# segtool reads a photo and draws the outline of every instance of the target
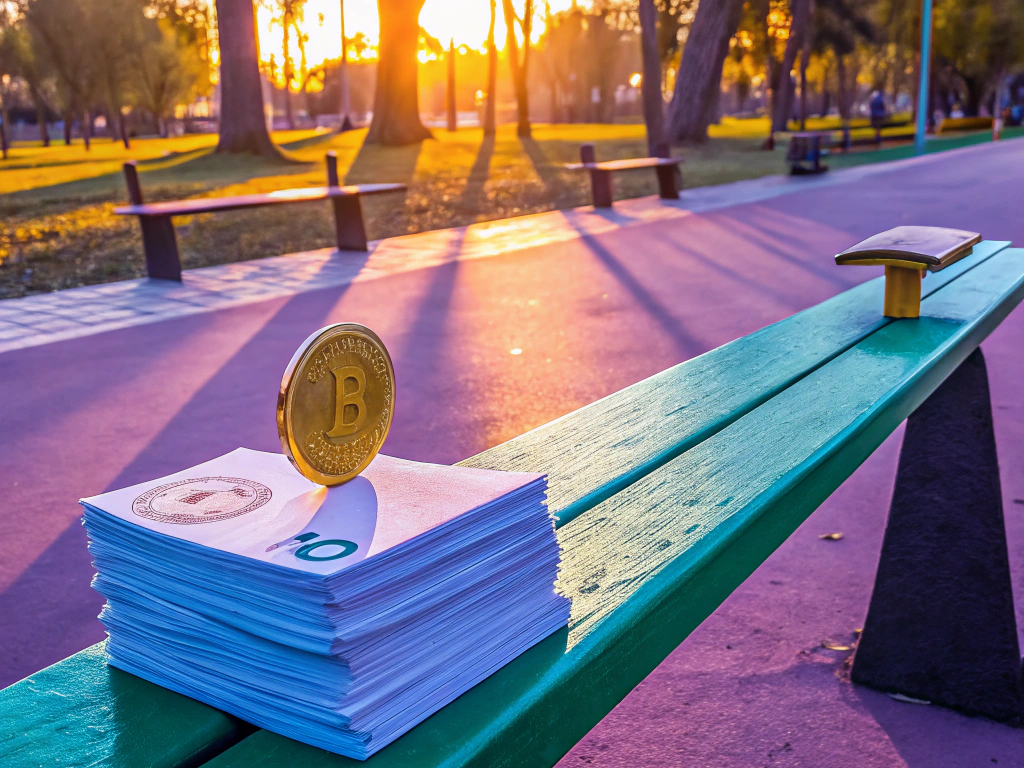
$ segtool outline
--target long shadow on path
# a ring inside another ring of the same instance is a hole
[[[178,411],[166,425],[107,486],[107,490],[124,487],[186,468],[242,446],[269,451],[280,451],[275,420],[276,394],[284,368],[299,344],[328,317],[343,292],[336,288],[292,296]],[[0,674],[0,688],[103,638],[103,630],[96,618],[103,601],[89,586],[93,569],[87,549],[84,530],[76,520],[0,595],[0,618],[7,627],[3,633],[4,659]],[[138,393],[130,407],[143,409],[146,397],[160,397],[160,391]],[[145,335],[146,326],[128,329],[127,338]]]

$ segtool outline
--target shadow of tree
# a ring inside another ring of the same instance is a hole
[[[423,141],[404,146],[394,147],[373,146],[371,151],[365,143],[361,144],[347,169],[343,165],[345,159],[339,151],[339,173],[347,184],[370,183],[405,183],[408,188],[404,194],[394,194],[368,197],[363,200],[364,216],[374,221],[377,232],[400,233],[407,231],[409,214],[418,210],[426,210],[430,204],[429,198],[417,191],[415,182],[416,170],[423,146]],[[382,166],[387,169],[385,179],[381,173]],[[380,237],[371,232],[370,237]]]
[[[458,202],[458,207],[477,215],[481,209],[481,202],[484,197],[485,186],[490,174],[490,164],[494,153],[495,143],[495,136],[485,136],[478,149],[476,157],[467,177],[466,182]]]

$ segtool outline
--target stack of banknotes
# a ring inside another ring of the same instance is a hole
[[[108,632],[107,652],[110,664],[276,732],[356,759],[365,759],[569,621],[569,601],[556,591],[560,552],[547,506],[545,476],[423,464],[378,455],[359,477],[328,490],[300,476],[282,455],[240,449],[166,478],[84,499],[85,523],[97,572],[93,585],[108,600],[100,617]]]

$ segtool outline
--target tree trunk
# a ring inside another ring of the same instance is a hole
[[[806,43],[801,51],[800,74],[800,131],[806,130],[807,108],[807,73],[808,61],[810,53],[810,35],[806,36]]]
[[[387,145],[403,145],[416,143],[433,136],[421,122],[418,105],[418,67],[419,15],[425,0],[378,0],[380,32],[379,54],[372,121],[365,142]]]
[[[9,143],[7,133],[7,127],[9,119],[8,112],[5,99],[0,102],[0,157],[5,160],[8,159]]]
[[[286,122],[289,129],[296,130],[291,94],[291,84],[293,72],[290,50],[290,37],[291,17],[286,5],[282,17],[283,39],[283,61],[284,95]]]
[[[341,32],[342,55],[340,65],[340,109],[342,120],[340,130],[345,131],[353,129],[350,115],[351,109],[348,69],[347,46],[345,23],[344,0],[340,0]]]
[[[43,147],[49,147],[50,141],[46,119],[46,107],[41,94],[36,86],[30,83],[30,93],[36,113],[37,123],[40,133],[40,138]]]
[[[130,140],[129,131],[123,109],[118,109],[118,123],[122,141],[126,149],[130,149]]]
[[[280,156],[269,135],[265,119],[252,0],[216,0],[221,60],[220,72],[221,100],[218,152],[255,154],[270,157]]]
[[[522,59],[520,61],[519,48],[515,33],[517,17],[511,0],[502,0],[506,27],[506,51],[508,56],[517,104],[517,135],[522,138],[528,138],[532,135],[529,113],[529,92],[527,81],[533,8],[531,0],[526,0],[521,27],[524,39]]]
[[[707,140],[707,130],[714,118],[718,103],[717,97],[729,41],[738,28],[744,0],[715,0],[699,4],[683,53],[672,100],[669,106],[667,120],[667,136],[674,142],[701,142]]]
[[[85,150],[89,151],[91,148],[92,122],[92,114],[90,110],[86,110],[81,117],[82,133]]]
[[[496,0],[490,0],[490,20],[487,40],[488,54],[487,87],[487,96],[485,106],[483,131],[485,135],[494,135],[496,131],[496,99],[498,54],[496,48],[495,34],[496,14]]]
[[[70,108],[64,109],[63,118],[63,136],[65,145],[69,146],[72,144],[73,124],[73,112]]]
[[[850,105],[846,59],[845,55],[839,55],[836,57],[837,69],[837,105],[840,116],[844,125],[848,124],[850,117]]]
[[[789,118],[792,112],[793,92],[793,80],[791,74],[799,50],[804,47],[806,38],[811,34],[811,20],[813,0],[791,0],[792,22],[781,68],[772,125],[773,132],[786,130]]]
[[[663,128],[664,110],[661,89],[661,65],[657,37],[657,12],[654,5],[654,0],[639,0],[639,14],[641,29],[640,37],[642,62],[641,92],[644,117],[647,133],[648,152],[650,156],[658,156],[665,132]]]
[[[447,58],[447,86],[446,99],[447,121],[447,130],[453,132],[457,130],[456,78],[455,65],[456,67],[456,52],[453,38],[451,38]]]

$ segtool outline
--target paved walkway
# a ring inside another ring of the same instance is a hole
[[[288,255],[185,271],[182,283],[138,279],[83,287],[0,302],[0,352],[84,336],[97,333],[364,281],[453,262],[495,256],[619,230],[741,204],[757,202],[800,191],[849,183],[898,168],[909,168],[933,158],[915,158],[885,165],[867,165],[837,171],[810,179],[776,176],[684,191],[679,203],[666,203],[654,197],[620,201],[613,210],[595,211],[592,207],[549,212],[372,242],[369,253],[342,253],[329,248]]]
[[[237,447],[277,450],[274,404],[281,373],[296,346],[317,326],[346,319],[363,322],[379,331],[394,356],[399,387],[396,418],[385,449],[398,457],[453,462],[823,299],[876,274],[871,268],[835,268],[832,253],[874,232],[905,222],[957,226],[1024,243],[1020,201],[1024,196],[1024,141],[1008,141],[818,180],[766,181],[689,194],[678,206],[638,201],[605,216],[584,211],[542,215],[566,221],[565,235],[506,252],[503,246],[465,250],[487,227],[388,241],[349,280],[273,297],[240,295],[234,307],[188,309],[160,322],[138,322],[100,334],[89,328],[48,344],[41,328],[30,345],[0,353],[0,486],[5,494],[0,514],[0,686],[103,638],[76,498],[180,469]],[[844,680],[848,652],[825,650],[822,641],[849,642],[864,620],[895,470],[899,435],[889,441],[699,629],[563,760],[562,766],[768,766],[957,768],[996,765],[1024,768],[1024,732],[931,707],[904,704]],[[1024,407],[1019,386],[1024,377],[1024,310],[1017,310],[987,343],[1015,585],[1024,592],[1024,465]],[[492,243],[546,230],[534,218],[493,224]],[[402,242],[417,268],[395,256],[396,270],[367,275],[377,254]],[[440,255],[424,256],[430,236],[447,245]],[[817,538],[832,530],[846,533],[840,542]],[[57,304],[84,289],[50,297]],[[1024,628],[1024,599],[1018,599],[1019,621]],[[262,262],[224,269],[257,269]],[[24,298],[0,306],[26,306]]]

